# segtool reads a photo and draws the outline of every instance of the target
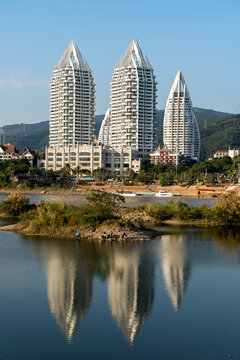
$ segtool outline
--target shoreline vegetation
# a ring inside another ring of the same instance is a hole
[[[237,193],[231,192],[222,195],[215,206],[211,207],[204,205],[197,207],[191,207],[181,202],[170,202],[166,204],[150,204],[127,208],[123,207],[124,199],[121,195],[108,193],[104,191],[100,192],[89,191],[87,196],[88,204],[85,204],[76,206],[61,202],[57,203],[41,202],[34,204],[30,204],[29,199],[25,198],[17,192],[10,194],[8,198],[0,203],[0,216],[3,218],[9,217],[16,223],[8,225],[1,226],[0,230],[5,230],[18,232],[27,235],[43,235],[48,237],[79,238],[104,240],[129,241],[138,241],[149,240],[160,233],[155,227],[168,224],[175,225],[185,225],[211,227],[215,227],[232,226],[239,227],[240,223],[240,199]]]

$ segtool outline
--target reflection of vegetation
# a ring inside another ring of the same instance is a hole
[[[203,233],[207,235],[207,239],[209,239],[209,234],[213,240],[217,242],[219,242],[225,246],[230,249],[234,249],[235,250],[240,247],[240,233],[238,228],[234,227],[231,228],[227,227],[223,227],[219,228],[215,228],[210,230],[212,231],[206,231]]]

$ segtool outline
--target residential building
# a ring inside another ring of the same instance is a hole
[[[82,56],[75,42],[71,41],[63,56],[55,68],[51,79],[50,88],[50,128],[49,143],[50,147],[66,147],[87,144],[92,144],[94,135],[94,129],[95,85],[91,70],[86,61]]]
[[[24,158],[28,160],[31,166],[36,166],[37,164],[38,151],[36,150],[31,150],[28,146],[24,147],[22,151],[18,152],[18,157],[20,158]]]
[[[167,101],[165,111],[163,127],[163,141],[169,150],[175,152],[180,153],[185,156],[194,159],[199,160],[200,152],[200,134],[196,118],[193,111],[192,104],[189,92],[185,81],[181,71],[179,70],[170,91]]]
[[[115,148],[131,148],[142,153],[149,153],[155,149],[156,145],[156,82],[152,67],[147,58],[144,58],[142,52],[136,39],[132,39],[124,55],[115,67],[111,85],[111,146]]]
[[[156,150],[156,151],[150,154],[150,162],[152,165],[163,164],[171,163],[175,165],[182,163],[186,159],[182,154],[171,151],[165,146],[161,149],[159,146]]]
[[[229,156],[229,157],[233,158],[240,155],[240,147],[223,147],[216,150],[213,157],[216,159],[217,158],[221,158],[225,156]]]
[[[15,145],[7,144],[3,145],[0,145],[0,161],[8,160],[13,159],[17,159],[18,157],[18,152]]]
[[[54,147],[47,147],[45,153],[45,169],[47,170],[51,169],[55,171],[60,170],[64,167],[65,164],[69,164],[71,168],[76,168],[78,165],[84,173],[90,173],[99,168],[105,169],[111,172],[123,173],[126,169],[130,168],[137,172],[140,168],[142,160],[136,150],[128,149],[118,149],[108,148],[101,145],[96,146],[92,145],[78,145],[75,147],[64,147],[60,148]]]
[[[4,145],[5,143],[5,133],[3,129],[1,127],[0,130],[0,145]]]
[[[102,122],[101,127],[99,133],[98,140],[98,144],[100,145],[111,146],[111,122],[110,118],[111,114],[111,111],[112,110],[108,109]]]

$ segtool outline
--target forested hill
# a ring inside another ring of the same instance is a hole
[[[221,112],[198,108],[193,108],[200,126],[202,145],[202,155],[209,157],[216,148],[220,146],[231,145],[240,145],[239,137],[237,135],[239,132],[239,117]],[[49,122],[47,121],[33,124],[18,124],[2,126],[6,134],[6,142],[16,145],[19,150],[25,146],[42,151],[48,143],[49,131]],[[162,128],[163,124],[164,110],[157,110],[157,129],[159,145],[162,145]],[[95,118],[95,133],[97,137],[104,115],[97,115]]]
[[[210,120],[206,122],[201,122],[199,123],[201,138],[202,157],[205,158],[212,156],[215,150],[220,147],[235,146],[240,146],[240,115],[233,115],[227,116],[221,118]]]

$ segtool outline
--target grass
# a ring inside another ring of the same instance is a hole
[[[173,219],[178,220],[182,222],[190,222],[192,223],[197,221],[200,222],[202,221],[218,225],[228,225],[240,226],[240,199],[237,194],[233,192],[226,194],[224,194],[214,207],[210,207],[206,205],[204,205],[197,207],[189,207],[188,205],[181,202],[171,202],[168,204],[150,204],[143,206],[141,206],[134,209],[140,211],[144,210],[147,214],[160,223],[169,220]]]
[[[41,233],[25,233],[26,236],[47,236],[47,234]]]
[[[90,204],[76,206],[64,203],[41,203],[34,205],[30,205],[28,201],[19,194],[14,194],[0,204],[0,211],[5,212],[7,216],[17,216],[21,228],[29,235],[43,236],[47,234],[51,236],[65,235],[75,232],[77,229],[81,231],[85,230],[96,229],[100,226],[107,226],[110,230],[114,226],[135,230],[141,229],[149,223],[149,218],[145,220],[144,215],[148,215],[156,225],[166,221],[171,220],[185,224],[201,223],[215,225],[240,226],[240,198],[234,193],[229,192],[222,197],[215,206],[211,208],[207,205],[203,205],[198,207],[191,207],[181,202],[171,202],[167,204],[153,204],[143,205],[128,209],[123,209],[123,218],[118,212],[118,206],[112,200],[104,195],[97,196],[97,200],[92,198]],[[136,211],[139,212],[141,221],[139,223],[139,216],[134,217]]]
[[[29,233],[39,233],[46,232],[51,234],[61,229],[68,228],[73,228],[84,227],[95,228],[101,225],[104,221],[116,219],[113,208],[94,204],[76,206],[63,203],[48,203],[39,204],[36,208],[24,213],[20,216],[20,222],[26,229],[27,227]]]

